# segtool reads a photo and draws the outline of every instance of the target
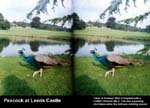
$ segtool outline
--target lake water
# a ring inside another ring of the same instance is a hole
[[[66,50],[70,49],[70,45],[65,42],[53,42],[53,39],[52,42],[38,41],[28,41],[30,42],[22,41],[14,41],[6,39],[0,39],[0,56],[18,56],[18,50],[20,50],[23,48],[26,50],[24,51],[27,55],[34,54],[63,54]],[[90,51],[96,48],[98,53],[101,55],[112,54],[134,54],[139,50],[143,48],[148,45],[149,47],[150,45],[150,44],[139,43],[131,42],[128,43],[123,41],[104,41],[88,42],[84,40],[78,39],[76,39],[75,42],[74,52],[75,56],[91,56]]]
[[[131,43],[117,42],[112,41],[108,42],[98,42],[94,43],[88,42],[83,43],[81,46],[79,44],[78,49],[75,54],[77,56],[91,56],[90,51],[96,48],[98,53],[101,55],[112,54],[136,54],[137,51],[145,47],[145,44],[141,43]],[[150,44],[149,45],[150,47]]]
[[[64,52],[65,51],[69,49],[70,49],[70,45],[68,44],[62,43],[58,43],[42,42],[37,41],[29,42],[13,42],[6,39],[2,39],[4,40],[0,40],[1,44],[0,42],[0,56],[18,56],[18,50],[20,50],[24,48],[26,50],[24,51],[27,55],[32,54],[50,54],[48,53],[55,54],[63,54]]]

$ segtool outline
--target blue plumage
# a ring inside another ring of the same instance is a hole
[[[106,56],[97,56],[96,52],[94,50],[93,55],[94,60],[95,60],[101,63],[108,68],[112,69],[114,67],[112,63],[107,60]]]
[[[34,56],[27,56],[22,52],[21,56],[20,54],[22,60],[28,63],[37,68],[40,68],[40,66],[35,59]]]

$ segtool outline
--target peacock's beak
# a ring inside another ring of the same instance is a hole
[[[22,50],[19,50],[18,52],[19,56],[23,53]]]
[[[90,53],[93,54],[94,52],[94,50],[91,50]]]

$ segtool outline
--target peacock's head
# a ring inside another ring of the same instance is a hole
[[[22,52],[24,51],[20,50],[18,51],[19,55],[22,55],[24,53]]]
[[[91,54],[95,54],[93,53],[96,51],[92,50],[90,52]]]

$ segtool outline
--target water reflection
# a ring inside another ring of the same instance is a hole
[[[71,48],[73,49],[71,49],[73,54],[76,54],[77,52],[80,48],[80,47],[84,46],[84,45],[86,41],[82,39],[74,38],[73,40],[72,38],[72,43]]]
[[[79,46],[78,50],[75,55],[78,56],[91,56],[90,52],[89,54],[90,50],[92,50],[96,48],[98,53],[102,54],[100,55],[113,54],[134,54],[139,50],[145,47],[145,44],[141,43],[130,43],[120,42],[114,41],[110,41],[108,42],[85,42],[84,45],[80,46]]]
[[[61,54],[65,52],[66,49],[67,51],[70,47],[70,45],[66,43],[54,43],[50,42],[38,41],[32,41],[28,42],[22,41],[16,41],[18,42],[11,41],[8,39],[0,39],[0,56],[18,56],[18,52],[17,54],[18,50],[19,50],[23,48],[25,49],[25,53],[30,54],[49,54],[47,53],[56,54]]]
[[[39,42],[35,41],[33,42],[29,42],[30,47],[33,52],[37,52],[39,50],[39,46],[40,46]]]
[[[66,50],[71,49],[71,53],[75,54],[75,56],[91,56],[89,52],[94,49],[97,48],[97,53],[98,51],[101,55],[110,54],[134,54],[139,50],[144,48],[145,47],[150,46],[150,44],[137,43],[133,42],[117,41],[111,40],[113,41],[97,41],[91,42],[93,41],[88,42],[82,39],[74,38],[72,42],[71,47],[70,49],[70,44],[66,42],[67,43],[61,42],[53,42],[53,40],[49,41],[51,42],[45,41],[29,41],[29,42],[24,40],[16,41],[8,40],[10,39],[1,38],[0,41],[0,56],[18,56],[18,50],[22,49],[23,48],[25,49],[25,53],[30,54],[46,54],[50,53],[55,54],[63,54]]]
[[[116,42],[110,41],[106,42],[105,43],[105,44],[107,51],[114,51],[115,43]]]
[[[1,39],[0,40],[0,52],[2,52],[3,48],[7,47],[9,44],[10,40],[8,39],[3,38]]]

